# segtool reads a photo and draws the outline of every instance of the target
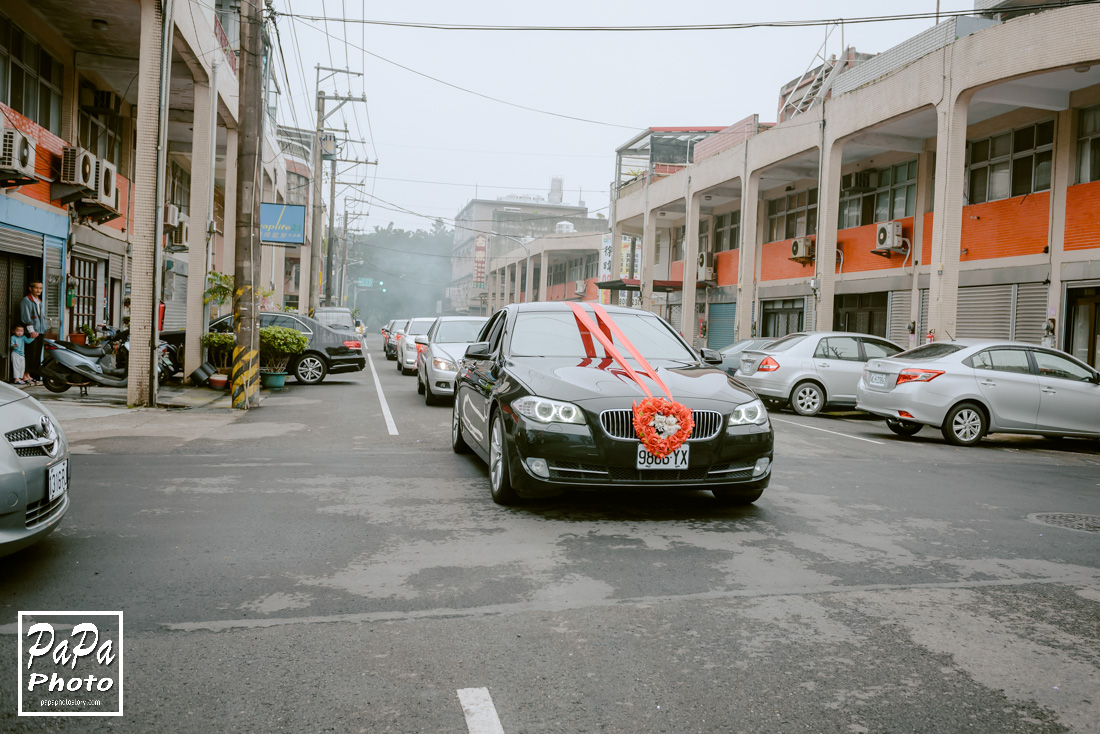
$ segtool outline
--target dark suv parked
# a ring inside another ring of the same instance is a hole
[[[259,327],[276,326],[291,328],[304,333],[309,340],[306,350],[288,365],[288,370],[300,383],[313,384],[321,382],[327,374],[362,371],[366,364],[358,336],[333,329],[314,319],[300,314],[276,311],[259,313]],[[229,315],[215,320],[210,325],[210,332],[229,332],[233,330],[233,317]],[[184,334],[182,330],[161,333],[161,339],[171,344],[176,339],[182,346]]]

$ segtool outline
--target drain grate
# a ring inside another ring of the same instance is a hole
[[[1100,532],[1100,515],[1096,515],[1065,513],[1037,513],[1027,516],[1030,521],[1051,526],[1074,530],[1089,532]]]

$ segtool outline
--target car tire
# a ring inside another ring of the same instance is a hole
[[[818,383],[810,381],[804,381],[797,384],[792,391],[789,403],[791,408],[797,413],[804,416],[812,416],[818,414],[825,406],[826,398],[824,390]]]
[[[971,446],[977,444],[984,436],[988,429],[988,420],[983,409],[975,403],[964,402],[952,408],[946,415],[941,431],[946,441],[957,446]]]
[[[452,413],[451,440],[453,452],[457,454],[467,454],[472,451],[464,439],[459,412],[459,405],[456,397]]]
[[[68,382],[59,378],[50,375],[42,374],[41,376],[44,387],[49,391],[55,393],[62,393],[67,391],[71,386]]]
[[[324,359],[319,355],[312,353],[306,353],[295,361],[293,369],[294,376],[297,382],[303,384],[317,384],[323,381],[328,371],[328,366]]]
[[[911,421],[907,421],[898,419],[887,419],[885,422],[888,429],[899,436],[908,437],[916,435],[924,426],[923,424]]]
[[[420,378],[418,373],[417,382],[417,393],[421,395],[425,395],[425,387],[424,383]]]
[[[496,410],[491,419],[489,457],[490,489],[492,498],[495,503],[506,506],[515,504],[519,499],[511,483],[509,468],[509,455],[506,434],[503,427],[503,419],[500,412]]]
[[[425,405],[432,406],[438,404],[440,401],[440,396],[437,396],[432,390],[430,384],[426,383],[425,386]]]
[[[413,369],[407,369],[401,366],[400,371],[403,376],[411,376],[417,374],[417,370]]]

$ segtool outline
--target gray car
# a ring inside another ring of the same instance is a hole
[[[962,339],[925,345],[888,359],[869,360],[857,388],[857,408],[884,417],[890,430],[901,436],[913,436],[927,424],[940,429],[946,441],[959,446],[975,445],[988,432],[1001,432],[1044,435],[1050,437],[1075,436],[1100,438],[1100,373],[1064,352],[1019,342]]]
[[[36,400],[25,393],[4,383],[0,383],[0,429],[7,438],[0,450],[0,497],[0,557],[15,552],[42,539],[56,528],[69,508],[70,464],[68,446],[62,429],[51,413]]]
[[[417,373],[417,356],[421,349],[416,342],[416,337],[425,335],[437,319],[436,317],[410,319],[405,329],[402,339],[398,342],[396,350],[398,371],[404,375],[412,375]]]
[[[748,350],[762,349],[776,340],[773,338],[751,338],[740,340],[720,350],[719,351],[723,358],[722,369],[732,376],[736,371],[739,366],[742,353]]]
[[[418,393],[424,395],[426,404],[433,405],[445,397],[453,396],[458,363],[462,359],[468,345],[477,341],[477,336],[488,318],[484,317],[440,317],[426,335],[416,337],[414,341],[424,347],[418,355],[417,373],[418,377]]]
[[[892,356],[903,351],[900,346],[881,337],[849,332],[796,332],[774,341],[765,348],[744,351],[735,377],[772,405],[789,404],[794,411],[805,416],[815,415],[827,406],[852,406],[856,404],[856,389],[866,360]]]

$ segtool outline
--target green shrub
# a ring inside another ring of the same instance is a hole
[[[260,367],[262,371],[275,372],[284,372],[291,356],[304,352],[308,343],[308,338],[302,333],[290,328],[270,326],[260,328],[259,337]]]
[[[232,366],[233,351],[236,344],[235,335],[231,332],[208,332],[202,336],[202,344],[207,350],[209,360],[214,367],[221,369],[228,369]]]

